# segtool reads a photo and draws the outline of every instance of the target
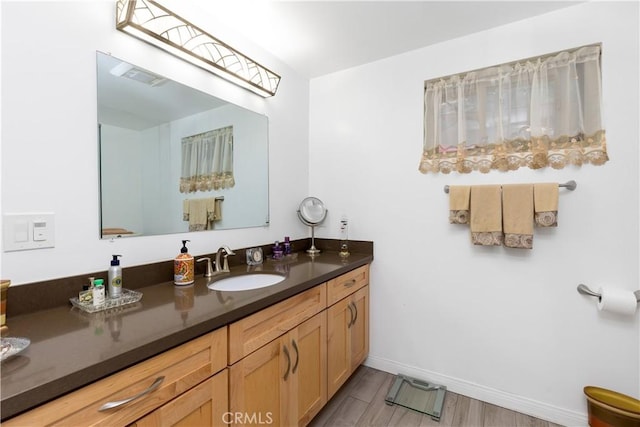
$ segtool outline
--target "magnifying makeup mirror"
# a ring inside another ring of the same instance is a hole
[[[297,211],[298,216],[302,223],[311,227],[311,247],[306,252],[311,255],[316,255],[322,252],[315,247],[315,226],[321,224],[325,219],[327,214],[327,210],[322,201],[315,197],[307,197],[301,202]]]

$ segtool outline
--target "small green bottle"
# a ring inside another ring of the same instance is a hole
[[[99,306],[104,305],[106,299],[105,296],[104,279],[95,279],[94,282],[94,286],[92,290],[93,302],[93,306]]]

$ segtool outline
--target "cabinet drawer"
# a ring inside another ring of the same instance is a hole
[[[7,427],[20,426],[69,425],[67,426],[106,426],[127,425],[195,386],[215,373],[226,367],[227,331],[224,327],[96,382],[9,420],[2,424]],[[160,377],[164,377],[161,383],[152,391],[124,405],[102,411],[98,410],[106,403],[124,400],[149,390]]]
[[[327,305],[330,306],[342,299],[358,290],[369,283],[369,265],[365,265],[340,276],[327,282]]]
[[[282,335],[326,308],[326,285],[322,284],[237,321],[229,326],[229,365],[233,364],[254,351]]]

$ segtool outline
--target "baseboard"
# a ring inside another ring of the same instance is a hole
[[[403,374],[413,377],[444,385],[452,392],[466,396],[502,407],[565,426],[575,427],[588,425],[586,414],[557,407],[541,402],[456,378],[377,357],[369,355],[364,365],[393,374]]]

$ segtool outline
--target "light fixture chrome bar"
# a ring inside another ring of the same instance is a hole
[[[116,28],[124,32],[162,49],[178,57],[264,97],[272,96],[276,93],[281,77],[277,74],[263,66],[197,27],[153,0],[118,0],[116,9]]]

